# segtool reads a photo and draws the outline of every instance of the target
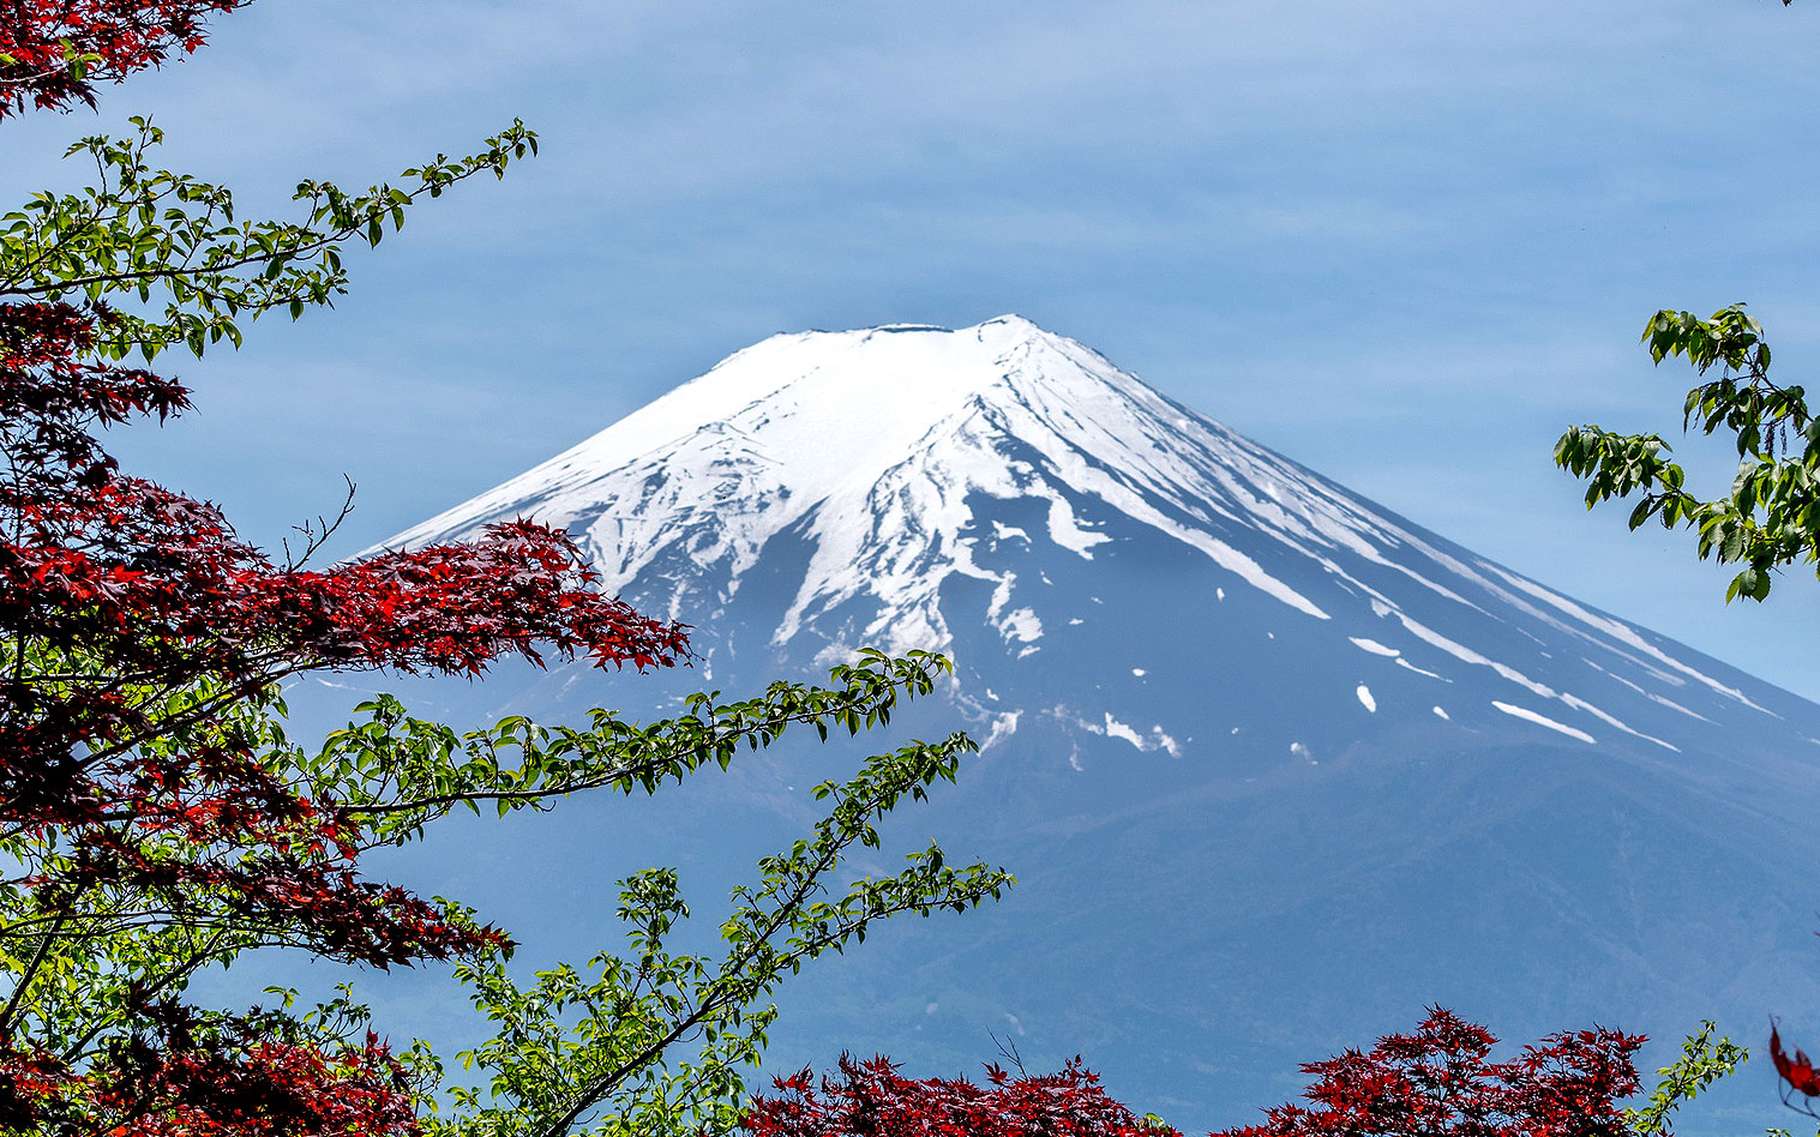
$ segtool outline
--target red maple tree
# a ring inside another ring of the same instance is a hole
[[[0,305],[0,440],[11,474],[0,482],[0,635],[15,646],[0,685],[0,827],[58,832],[73,850],[66,866],[30,882],[43,891],[128,887],[171,898],[199,887],[221,893],[244,920],[281,920],[309,945],[337,956],[383,965],[446,952],[461,941],[401,894],[352,877],[355,831],[267,773],[250,738],[205,729],[211,715],[302,671],[377,668],[477,675],[502,655],[584,654],[604,665],[668,666],[686,647],[681,628],[646,618],[592,588],[593,576],[564,534],[525,521],[495,526],[476,542],[380,555],[321,570],[277,563],[239,538],[216,507],[121,472],[96,438],[95,429],[148,414],[163,419],[189,406],[184,386],[146,371],[85,361],[95,316],[61,303]],[[230,840],[243,851],[252,838],[266,848],[256,859],[172,861],[155,846],[173,834],[196,848]],[[194,704],[173,712],[171,702],[188,693]]]
[[[897,1066],[883,1056],[861,1061],[842,1055],[836,1074],[817,1080],[807,1068],[791,1077],[774,1079],[774,1094],[757,1097],[743,1121],[743,1128],[754,1137],[1181,1137],[1177,1131],[1153,1119],[1142,1118],[1106,1094],[1095,1075],[1076,1058],[1057,1074],[1013,1077],[998,1065],[988,1065],[985,1087],[964,1079],[913,1079],[902,1076]]]
[[[0,1114],[11,1131],[108,1133],[113,1137],[411,1137],[420,1132],[416,1110],[417,1088],[409,1071],[371,1031],[352,1041],[318,1032],[318,1037],[301,1037],[294,1020],[262,1013],[213,1017],[208,1021],[169,1000],[152,1008],[134,1033],[101,1054],[80,1073],[41,1059],[24,1062],[30,1081],[0,1083]]]
[[[1489,1060],[1495,1036],[1445,1009],[1433,1008],[1414,1033],[1384,1035],[1368,1053],[1355,1050],[1301,1068],[1316,1080],[1305,1093],[1310,1105],[1287,1104],[1267,1110],[1264,1122],[1215,1133],[1212,1137],[1622,1137],[1629,1132],[1620,1103],[1640,1086],[1632,1057],[1646,1039],[1602,1028],[1553,1034],[1502,1063]],[[755,1098],[742,1123],[751,1137],[1181,1137],[1180,1132],[1153,1116],[1140,1116],[1104,1093],[1098,1078],[1076,1058],[1055,1075],[1014,1077],[991,1065],[985,1087],[961,1079],[908,1079],[885,1057],[862,1062],[843,1055],[835,1074],[816,1080],[808,1070],[774,1081],[774,1093]]]
[[[203,1012],[180,998],[197,969],[256,946],[288,946],[340,961],[387,967],[466,954],[501,943],[500,932],[361,872],[360,855],[373,846],[359,816],[334,799],[333,776],[285,767],[287,746],[272,714],[280,681],[305,671],[373,670],[478,675],[504,656],[587,658],[601,666],[672,666],[688,649],[682,627],[647,618],[595,587],[595,578],[565,534],[523,521],[494,526],[477,540],[312,567],[322,528],[295,559],[275,560],[240,537],[218,507],[124,472],[100,439],[106,428],[187,411],[191,392],[178,380],[117,362],[101,340],[129,324],[140,338],[157,324],[112,310],[101,295],[139,291],[147,280],[233,316],[246,295],[224,271],[305,284],[264,297],[255,308],[324,302],[340,280],[334,240],[399,212],[415,195],[381,189],[357,207],[330,186],[319,214],[331,226],[253,229],[242,252],[197,255],[238,232],[206,227],[225,196],[150,173],[121,209],[98,197],[87,220],[48,223],[43,253],[23,245],[0,265],[0,503],[0,840],[7,865],[0,939],[11,989],[0,993],[0,1129],[11,1132],[207,1137],[414,1133],[417,1107],[407,1070],[380,1040],[357,1029],[314,1030],[307,1015]],[[205,18],[247,0],[0,0],[0,115],[94,101],[94,87],[202,45]],[[522,130],[474,161],[425,167],[420,192],[432,195],[535,144]],[[147,244],[123,228],[128,218],[166,216],[176,201],[201,201],[198,228]],[[309,277],[286,265],[302,252],[329,262],[328,276]],[[71,1003],[38,994],[79,977],[90,986]],[[138,152],[97,150],[132,173]],[[239,334],[220,316],[210,334]],[[87,1003],[83,1018],[55,1008]]]
[[[95,105],[95,85],[104,82],[117,82],[136,71],[158,66],[174,54],[193,53],[205,43],[207,17],[246,6],[252,0],[0,0],[0,119],[32,107],[61,110],[75,103]]]
[[[1414,1033],[1384,1035],[1370,1051],[1349,1050],[1333,1058],[1301,1066],[1316,1081],[1303,1093],[1310,1105],[1290,1103],[1269,1109],[1263,1122],[1222,1132],[1215,1137],[1624,1137],[1629,1132],[1619,1103],[1640,1088],[1632,1057],[1646,1039],[1603,1028],[1558,1033],[1525,1047],[1515,1058],[1495,1063],[1489,1056],[1497,1040],[1489,1031],[1442,1008],[1432,1008]]]
[[[189,406],[189,391],[165,376],[90,360],[95,325],[109,314],[56,302],[0,305],[0,569],[0,832],[33,853],[10,884],[26,891],[33,916],[3,929],[20,954],[80,922],[83,937],[118,934],[155,924],[203,931],[231,927],[240,942],[279,944],[380,967],[448,957],[498,940],[495,930],[450,921],[436,905],[360,875],[361,827],[267,766],[266,738],[235,715],[299,671],[368,669],[478,674],[501,657],[587,656],[599,665],[670,666],[687,648],[682,628],[644,617],[593,587],[594,577],[564,534],[523,521],[495,526],[475,542],[388,553],[320,570],[275,561],[240,539],[217,507],[121,472],[96,432],[137,417],[168,418]],[[86,1117],[145,1113],[136,1133],[265,1133],[254,1114],[223,1101],[262,1099],[289,1119],[270,1132],[351,1132],[308,1113],[369,1100],[368,1128],[404,1108],[384,1091],[397,1074],[382,1046],[331,1056],[308,1045],[245,1040],[200,1051],[169,1030],[184,1020],[149,994],[131,1010],[149,1030],[79,1064],[13,1041],[15,998],[0,1012],[0,1126],[41,1124],[79,1098]],[[214,1128],[173,1120],[191,1115],[215,1117]],[[14,996],[35,978],[28,966]]]

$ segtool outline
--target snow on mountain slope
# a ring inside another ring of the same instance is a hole
[[[1363,624],[1449,665],[1488,669],[1515,698],[1553,702],[1556,716],[1605,727],[1674,752],[1677,744],[1636,726],[1607,705],[1640,698],[1700,718],[1676,699],[1689,684],[1739,707],[1770,715],[1756,700],[1640,631],[1432,538],[1317,475],[1167,398],[1088,348],[1012,315],[954,331],[917,324],[775,336],[745,350],[551,460],[394,538],[388,545],[416,545],[461,536],[488,522],[524,515],[570,530],[603,573],[605,587],[652,597],[651,568],[666,557],[694,571],[667,571],[657,605],[690,620],[721,610],[778,534],[801,526],[809,557],[772,639],[781,646],[823,622],[821,659],[840,657],[858,645],[947,648],[956,640],[941,599],[954,577],[979,580],[993,589],[985,620],[1023,656],[1036,652],[1059,618],[1036,581],[980,560],[983,520],[992,522],[991,544],[1014,535],[1003,522],[977,516],[981,501],[1038,501],[1048,544],[1085,562],[1108,544],[1112,517],[1202,554],[1234,588],[1248,588],[1285,608],[1285,619],[1331,624],[1330,640],[1385,655],[1410,672],[1442,678],[1434,669],[1352,631]],[[1526,663],[1474,642],[1471,631],[1504,626],[1555,648]],[[1545,675],[1559,651],[1594,655],[1562,681]],[[1509,713],[1580,738],[1588,732],[1527,707]],[[859,623],[835,628],[830,614],[864,604]],[[1439,604],[1442,619],[1417,615],[1411,592]],[[1578,693],[1581,688],[1611,688],[1615,677],[1626,698]]]

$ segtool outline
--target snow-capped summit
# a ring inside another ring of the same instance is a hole
[[[957,331],[923,325],[892,325],[855,332],[778,335],[746,349],[562,454],[389,542],[413,545],[460,534],[490,520],[521,515],[571,529],[598,561],[608,588],[624,588],[667,550],[682,549],[698,567],[718,573],[730,594],[770,538],[813,511],[821,549],[802,590],[799,609],[870,586],[888,606],[879,628],[892,627],[899,642],[945,638],[927,593],[947,572],[967,570],[965,549],[950,544],[945,561],[912,579],[857,580],[859,564],[880,567],[902,552],[910,527],[933,521],[951,491],[1003,484],[1004,464],[966,449],[1027,401],[1103,400],[1121,387],[1142,388],[1074,343],[1049,335],[1021,317],[1007,316]],[[875,518],[873,502],[880,488],[896,480],[935,495],[891,517]]]
[[[994,517],[996,502],[1039,514],[1047,564],[1091,560],[1120,532],[1194,551],[1214,569],[1207,594],[1223,601],[1227,589],[1269,599],[1285,624],[1325,623],[1322,641],[1424,674],[1409,655],[1490,671],[1533,722],[1604,727],[1673,751],[1677,747],[1605,709],[1615,696],[1683,710],[1682,687],[1761,713],[1751,696],[1691,665],[1644,634],[1445,543],[1167,397],[1083,345],[1010,314],[961,330],[906,323],[853,331],[780,334],[745,349],[569,450],[388,542],[408,546],[458,537],[492,521],[522,516],[569,529],[602,572],[605,586],[692,622],[721,612],[780,534],[795,532],[808,550],[771,640],[784,648],[809,629],[832,658],[863,644],[950,649],[957,639],[942,597],[957,576],[991,588],[983,619],[1024,656],[1059,622],[1083,617],[1058,612],[1053,579],[982,555],[1014,536],[1030,546],[1029,530]],[[1593,655],[1563,684],[1536,676],[1561,669],[1548,650],[1492,651],[1476,631],[1506,632],[1514,620],[1533,643]]]
[[[667,550],[680,549],[731,596],[770,539],[811,513],[816,551],[779,637],[789,639],[805,615],[865,593],[882,602],[864,634],[896,646],[945,646],[950,638],[934,598],[950,574],[980,575],[959,532],[970,519],[966,496],[1036,494],[1051,501],[1049,535],[1085,557],[1103,537],[1077,524],[1063,489],[1091,492],[1101,481],[1081,456],[1105,449],[1112,458],[1141,457],[1161,423],[1190,424],[1185,413],[1087,349],[1012,314],[959,330],[907,323],[849,332],[778,335],[734,354],[710,370],[551,460],[393,539],[412,545],[457,535],[485,522],[523,514],[572,530],[599,564],[609,588],[625,588]],[[1048,475],[1004,451],[1018,441],[1058,463]],[[678,612],[687,583],[667,605]]]
[[[1294,1064],[1414,1023],[1424,1003],[1443,1002],[1519,1038],[1600,1021],[1671,1040],[1708,1015],[1748,1032],[1769,1012],[1820,1007],[1808,866],[1820,858],[1820,707],[1475,555],[1172,400],[1081,344],[1011,315],[955,330],[919,325],[779,335],[747,348],[571,449],[387,543],[412,545],[465,536],[487,522],[523,515],[567,528],[623,596],[692,624],[701,668],[673,680],[739,691],[783,675],[803,676],[863,645],[950,649],[957,680],[923,722],[942,730],[964,721],[986,746],[949,797],[916,814],[955,851],[1007,863],[1025,879],[1004,905],[933,934],[901,933],[807,979],[775,1034],[784,1065],[882,1049],[926,1072],[959,1072],[989,1053],[988,1031],[1011,1029],[1036,1068],[1084,1050],[1128,1099],[1158,1106],[1183,1130],[1243,1122],[1244,1108],[1289,1097]],[[610,866],[682,843],[699,871],[729,877],[801,821],[797,756],[758,756],[672,812],[652,802],[645,831],[620,818],[587,833],[591,853]],[[511,708],[557,719],[666,688],[658,678],[608,691],[579,663],[510,691]],[[553,878],[515,882],[512,903],[573,904]]]

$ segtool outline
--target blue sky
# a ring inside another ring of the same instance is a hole
[[[1013,310],[1088,343],[1175,396],[1486,555],[1808,695],[1820,697],[1820,587],[1797,571],[1764,609],[1722,608],[1723,572],[1693,563],[1686,537],[1625,536],[1618,511],[1587,516],[1547,453],[1569,421],[1674,431],[1684,373],[1653,370],[1634,341],[1649,311],[1748,300],[1768,325],[1788,382],[1820,361],[1820,293],[1815,286],[1820,7],[1763,0],[1619,0],[1498,6],[1340,0],[1277,3],[819,4],[262,0],[219,24],[213,45],[193,61],[107,93],[100,112],[11,123],[1,184],[11,199],[81,176],[53,159],[69,139],[150,111],[171,133],[166,162],[237,186],[247,209],[275,208],[300,176],[368,181],[438,150],[454,152],[520,115],[544,134],[543,158],[414,213],[402,238],[354,260],[355,288],[335,312],[258,328],[240,355],[172,365],[198,387],[200,412],[168,431],[133,433],[121,448],[137,467],[226,504],[252,538],[274,540],[289,522],[333,506],[343,471],[360,482],[360,506],[336,550],[353,551],[523,469],[752,341],[779,330],[910,321],[964,324]],[[1729,477],[1724,453],[1696,447],[1697,467],[1716,484]]]

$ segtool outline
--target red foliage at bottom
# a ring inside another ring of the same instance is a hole
[[[1490,1032],[1444,1009],[1433,1008],[1414,1033],[1386,1035],[1368,1053],[1355,1050],[1301,1068],[1317,1080],[1304,1094],[1313,1106],[1287,1104],[1267,1110],[1265,1122],[1224,1132],[1217,1137],[1321,1137],[1345,1134],[1403,1137],[1623,1137],[1628,1131],[1618,1103],[1640,1087],[1632,1057],[1646,1039],[1602,1028],[1553,1034],[1502,1063],[1487,1060],[1497,1040]]]
[[[757,1098],[742,1125],[756,1137],[1181,1137],[1175,1129],[1150,1125],[1104,1093],[1097,1076],[1074,1059],[1057,1075],[1012,1077],[998,1066],[988,1066],[988,1087],[962,1079],[909,1079],[899,1074],[896,1066],[882,1056],[862,1062],[845,1055],[839,1060],[838,1075],[821,1078],[819,1088],[809,1069],[774,1082],[776,1095]]]
[[[1287,1104],[1268,1110],[1264,1122],[1213,1135],[1219,1137],[1625,1137],[1627,1130],[1619,1103],[1640,1088],[1632,1057],[1646,1039],[1603,1028],[1553,1034],[1502,1063],[1488,1060],[1497,1038],[1445,1009],[1433,1008],[1414,1033],[1386,1035],[1368,1052],[1352,1051],[1301,1067],[1317,1081],[1304,1093],[1311,1105]],[[775,1082],[775,1094],[756,1098],[743,1123],[752,1137],[1181,1137],[1177,1130],[1139,1116],[1104,1093],[1097,1076],[1075,1059],[1056,1075],[1013,1078],[996,1066],[988,1067],[988,1087],[961,1080],[904,1078],[885,1057],[861,1063],[843,1055],[836,1074],[816,1081],[808,1070]]]

